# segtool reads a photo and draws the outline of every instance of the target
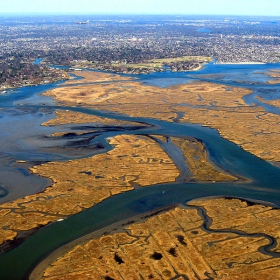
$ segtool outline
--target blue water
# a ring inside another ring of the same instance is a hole
[[[280,115],[280,109],[274,106],[263,103],[257,98],[259,97],[265,100],[276,100],[280,99],[280,85],[276,84],[267,84],[268,80],[274,80],[265,73],[272,69],[279,70],[280,68],[280,64],[250,64],[246,65],[240,64],[222,64],[208,63],[199,71],[193,71],[177,73],[172,72],[154,73],[143,75],[138,75],[135,77],[145,84],[163,87],[167,87],[178,84],[189,83],[195,81],[200,81],[214,83],[231,86],[240,87],[253,90],[253,93],[244,97],[244,101],[249,105],[257,104],[268,112],[275,114]]]
[[[37,58],[34,62],[35,65],[40,65],[43,60],[43,58]]]
[[[204,28],[200,28],[199,27],[198,32],[205,33],[211,33],[211,30]]]
[[[163,79],[164,81],[163,86],[168,86],[176,83],[177,79],[181,80],[183,79],[187,80],[185,82],[192,80],[199,80],[212,82],[217,83],[224,83],[229,85],[236,86],[250,87],[254,85],[262,84],[262,85],[272,78],[271,78],[264,74],[271,69],[280,69],[280,64],[252,64],[248,65],[234,64],[220,64],[210,63],[205,65],[201,70],[197,71],[179,72],[181,73],[171,72],[161,72],[142,75],[137,75],[140,80],[151,84],[158,79]],[[169,79],[170,85],[168,82],[164,83]]]

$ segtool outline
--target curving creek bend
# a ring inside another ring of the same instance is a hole
[[[280,207],[280,168],[277,167],[246,152],[236,145],[220,137],[217,131],[203,126],[190,124],[180,124],[145,118],[135,118],[77,107],[57,106],[51,98],[42,96],[41,93],[58,85],[52,84],[9,91],[5,94],[0,95],[0,128],[1,132],[0,149],[0,203],[40,191],[52,183],[48,180],[31,174],[27,168],[37,163],[55,160],[66,160],[90,156],[112,149],[105,139],[112,136],[122,134],[139,134],[146,135],[155,134],[182,137],[193,137],[201,140],[207,148],[209,159],[217,166],[237,176],[240,180],[227,183],[208,182],[183,182],[179,180],[172,184],[164,184],[137,189],[107,199],[93,207],[59,222],[53,223],[38,230],[13,249],[0,255],[0,279],[28,279],[31,272],[35,266],[56,250],[66,244],[83,236],[124,220],[133,221],[135,216],[178,205],[184,205],[192,199],[203,197],[236,197],[254,201],[262,201]],[[184,83],[194,80],[208,81],[252,89],[253,93],[243,98],[249,104],[257,103],[273,114],[279,114],[278,108],[261,103],[257,96],[268,100],[279,99],[280,93],[279,86],[264,84],[269,78],[261,72],[270,69],[279,69],[280,65],[219,65],[209,64],[202,71],[185,73],[163,73],[138,76],[143,83],[163,86],[179,83]],[[129,128],[124,126],[117,127],[99,127],[95,133],[85,133],[92,128],[90,124],[84,125],[68,125],[52,127],[42,127],[40,124],[54,117],[55,109],[72,110],[89,114],[147,124],[145,127],[134,126]],[[80,131],[86,132],[75,139],[76,146],[68,146],[69,139],[52,140],[46,136],[57,131],[75,132]],[[168,147],[163,147],[179,167],[181,158]],[[205,229],[209,230],[209,220],[202,210],[201,214],[205,222]],[[27,163],[15,163],[16,160],[23,160]],[[78,146],[86,141],[87,145]],[[75,151],[79,146],[79,153]],[[274,241],[270,239],[272,247]]]

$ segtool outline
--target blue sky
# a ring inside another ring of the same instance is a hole
[[[47,0],[43,1],[39,0],[0,0],[1,6],[0,13],[77,13],[98,14],[102,13],[109,14],[184,14],[188,15],[201,14],[205,15],[209,14],[226,15],[267,15],[280,16],[280,0]]]

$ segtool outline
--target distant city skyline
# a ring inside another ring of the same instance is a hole
[[[255,16],[280,16],[280,0],[236,0],[232,1],[224,0],[142,0],[97,0],[50,0],[46,1],[30,0],[11,0],[2,2],[0,13],[6,13],[39,14],[43,13],[72,14],[151,14],[206,15],[244,15]]]

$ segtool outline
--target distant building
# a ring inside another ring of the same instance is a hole
[[[85,21],[84,22],[82,21],[78,21],[77,24],[88,24],[89,22],[89,20]]]

